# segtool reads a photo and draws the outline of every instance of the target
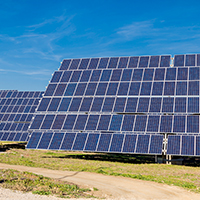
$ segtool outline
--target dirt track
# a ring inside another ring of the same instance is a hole
[[[70,182],[74,183],[80,186],[92,188],[94,187],[99,189],[99,197],[106,197],[106,199],[129,199],[133,200],[138,199],[138,200],[143,199],[152,199],[157,200],[161,199],[180,200],[200,200],[200,194],[196,194],[174,186],[170,186],[163,184],[156,183],[148,181],[143,181],[129,178],[121,177],[108,176],[100,174],[85,172],[77,172],[65,171],[51,170],[42,168],[38,168],[22,166],[2,164],[0,162],[0,169],[15,169],[21,171],[27,171],[42,175],[48,177]]]

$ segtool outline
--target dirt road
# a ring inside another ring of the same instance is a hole
[[[51,170],[42,168],[38,168],[22,166],[2,164],[0,162],[0,169],[15,169],[21,171],[27,171],[42,175],[48,177],[65,181],[71,182],[80,186],[92,188],[94,187],[99,189],[99,196],[108,199],[126,199],[137,200],[144,199],[161,200],[159,199],[166,200],[200,200],[200,194],[193,193],[178,187],[157,183],[122,177],[108,176],[100,174],[85,172],[77,172],[65,171]]]

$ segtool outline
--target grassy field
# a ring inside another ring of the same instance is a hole
[[[92,197],[94,196],[89,193],[91,193],[91,189],[84,189],[80,188],[76,185],[57,180],[51,179],[43,176],[28,172],[20,172],[16,170],[12,170],[11,169],[7,170],[0,170],[0,182],[1,187],[8,188],[8,189],[17,190],[25,192],[32,192],[33,194],[46,195],[53,195],[58,197],[67,198],[75,198],[80,197],[85,198]]]
[[[177,165],[154,164],[154,157],[149,156],[145,156],[112,154],[92,153],[74,152],[56,151],[14,149],[12,149],[3,154],[0,154],[0,162],[10,164],[20,165],[45,168],[58,170],[79,171],[93,172],[108,175],[128,177],[138,179],[157,182],[182,187],[189,190],[200,193],[200,168],[198,167],[181,166]]]

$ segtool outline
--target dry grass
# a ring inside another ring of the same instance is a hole
[[[82,189],[80,188],[76,185],[57,180],[52,179],[39,175],[41,176],[28,172],[20,172],[16,170],[12,170],[8,169],[10,170],[0,170],[0,186],[6,188],[14,190],[17,190],[25,192],[32,192],[33,194],[48,195],[52,195],[64,198],[72,198],[83,197],[81,198],[93,197],[93,196],[87,193],[91,193],[91,189]]]
[[[39,167],[58,170],[79,171],[83,171],[99,173],[109,175],[129,177],[144,180],[154,181],[156,182],[179,186],[190,190],[196,192],[200,192],[200,167],[193,167],[173,165],[155,164],[154,163],[153,157],[151,158],[143,156],[127,155],[103,154],[90,153],[74,152],[70,152],[34,150],[30,150],[12,149],[5,154],[0,156],[0,162],[10,164],[30,166],[35,167]]]

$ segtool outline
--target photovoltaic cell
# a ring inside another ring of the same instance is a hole
[[[79,151],[83,150],[85,143],[87,135],[86,133],[78,133],[76,137],[76,139],[74,144],[72,150],[79,150]]]
[[[181,154],[184,155],[194,155],[194,136],[182,136],[182,143]]]
[[[70,103],[71,102],[71,98],[63,98],[60,104],[58,111],[67,111]]]
[[[143,73],[143,69],[135,69],[133,73],[132,80],[133,81],[141,81]]]
[[[173,132],[177,133],[175,132],[183,132],[184,134],[185,130],[185,125],[186,117],[184,116],[174,116],[174,119]]]
[[[177,82],[176,91],[176,95],[187,95],[187,82],[186,81],[184,82]]]
[[[105,94],[110,95],[116,95],[118,86],[118,83],[111,83],[113,82],[109,83],[107,91],[107,93]]]
[[[109,129],[113,131],[120,131],[122,118],[124,116],[120,115],[113,115],[111,121],[110,128]]]
[[[65,90],[66,86],[66,84],[58,84],[58,85],[55,92],[54,96],[62,96]]]
[[[48,147],[53,134],[54,133],[43,133],[38,146],[37,148],[40,149],[47,149]]]
[[[199,80],[200,78],[200,72],[199,67],[190,67],[189,70],[189,80]]]
[[[150,95],[151,91],[152,82],[143,82],[142,85],[140,95]]]
[[[92,58],[89,65],[88,69],[96,69],[98,64],[99,60],[98,58]]]
[[[124,134],[114,134],[112,138],[110,149],[110,152],[121,152],[122,146],[123,144]]]
[[[187,80],[188,76],[188,68],[178,68],[178,73],[177,80]]]
[[[146,124],[147,116],[145,116],[137,115],[135,124],[134,131],[145,131],[146,127]]]
[[[68,82],[71,76],[72,72],[73,71],[64,71],[61,79],[60,82]]]
[[[128,68],[137,68],[138,65],[138,61],[139,57],[130,57],[130,62],[129,60]]]
[[[49,147],[49,149],[55,150],[59,149],[60,146],[63,138],[64,137],[64,133],[55,133],[53,136],[51,143]]]
[[[150,61],[149,67],[158,67],[159,63],[159,56],[151,56]]]
[[[149,102],[150,98],[140,98],[139,101],[137,112],[148,112],[149,104]]]
[[[180,155],[180,136],[176,136],[170,135],[168,137],[168,141],[167,154],[172,155]]]
[[[136,110],[138,98],[132,98],[130,96],[127,100],[125,113],[126,112],[134,112],[132,113],[136,112]]]
[[[53,76],[51,80],[51,82],[59,82],[60,79],[62,75],[62,72],[60,72],[56,71]]]
[[[77,118],[77,119],[74,129],[77,130],[84,130],[85,125],[88,115],[79,115]]]
[[[99,115],[90,115],[87,123],[86,130],[96,130],[96,127],[99,119]]]
[[[149,116],[148,120],[147,131],[148,132],[158,132],[159,124],[160,116]]]
[[[89,97],[88,98],[84,98],[81,106],[80,111],[89,111],[93,98]]]
[[[170,65],[170,58],[171,60],[170,56],[161,56],[160,65],[160,67],[169,67]]]
[[[147,57],[140,57],[139,67],[148,67],[149,57],[150,56],[145,56]]]
[[[125,115],[123,121],[122,129],[120,130],[125,131],[132,131],[133,129],[133,125],[135,120],[135,116],[133,115]]]
[[[88,65],[89,61],[89,59],[82,59],[80,65],[79,64],[79,69],[86,69]]]
[[[170,133],[172,129],[172,116],[161,116],[161,120],[160,131],[161,133],[165,132],[163,133]]]
[[[152,96],[153,95],[162,95],[163,93],[163,82],[153,82]]]
[[[31,137],[28,143],[26,148],[31,149],[35,149],[37,146],[39,141],[42,134],[41,132],[34,132],[31,136]]]
[[[132,82],[130,86],[129,95],[139,95],[140,88],[140,84],[142,83],[138,82]]]
[[[98,68],[101,69],[102,68],[106,68],[107,66],[107,65],[109,58],[101,58],[100,61]]]
[[[60,70],[67,70],[71,61],[72,60],[63,60],[62,64],[61,65]]]
[[[102,97],[98,97],[94,98],[94,100],[92,106],[91,111],[100,111],[103,103],[104,98]]]
[[[195,66],[195,55],[186,55],[186,59],[185,66]]]
[[[184,55],[175,55],[174,62],[174,66],[184,66]]]
[[[162,98],[151,98],[150,108],[150,112],[160,112],[161,108],[161,104]]]
[[[135,148],[136,144],[137,135],[126,135],[125,137],[124,144],[122,152],[127,153],[133,153],[135,152]]]
[[[69,69],[77,69],[80,61],[80,59],[73,59],[70,65]]]
[[[157,68],[156,70],[155,68],[155,75],[154,80],[164,80],[165,73],[165,69],[161,69]]]
[[[125,107],[126,99],[127,98],[117,98],[115,103],[114,112],[123,112]]]
[[[117,67],[118,59],[119,58],[110,58],[110,61],[108,65],[108,68],[116,68]]]
[[[143,80],[146,81],[151,81],[153,78],[154,73],[154,69],[145,69],[144,74]]]
[[[128,57],[121,57],[119,61],[118,69],[119,68],[127,68],[127,64],[129,59]]]
[[[52,124],[55,117],[55,115],[46,115],[42,125],[41,128],[42,129],[50,129]]]
[[[60,150],[71,150],[74,140],[76,136],[76,133],[65,133],[65,135],[63,141],[61,145]]]
[[[199,133],[199,116],[189,116],[188,114],[187,119],[187,132],[190,133]]]
[[[108,130],[108,128],[110,121],[111,115],[102,115],[101,114],[100,119],[97,130]]]
[[[138,135],[138,139],[136,149],[136,153],[146,153],[147,155],[148,151],[149,143],[150,135]]]
[[[199,95],[199,81],[189,81],[188,94],[189,95]]]
[[[84,150],[87,151],[95,151],[96,149],[100,134],[89,134],[86,145]]]
[[[97,149],[97,151],[101,152],[105,152],[108,151],[110,145],[111,137],[113,135],[109,134],[101,134],[99,142]]]
[[[160,154],[162,153],[163,137],[162,135],[151,135],[150,147],[149,152],[151,154]]]
[[[190,97],[192,98],[188,98],[188,110],[186,111],[193,113],[199,113],[199,98],[195,97]]]

